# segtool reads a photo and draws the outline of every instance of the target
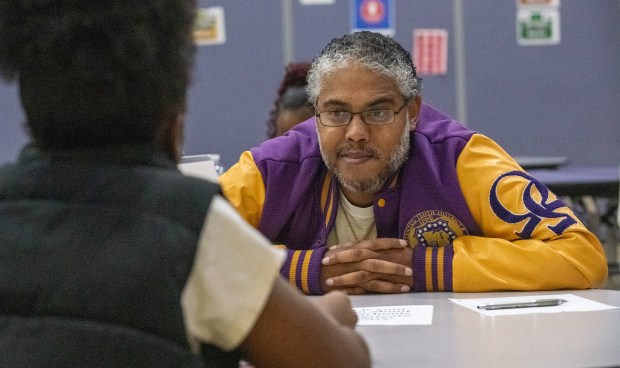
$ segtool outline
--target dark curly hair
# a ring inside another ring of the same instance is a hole
[[[188,83],[194,48],[191,33],[196,0],[0,0],[0,74],[8,80],[18,79],[21,99],[26,115],[28,128],[36,145],[45,148],[58,148],[144,142],[153,144],[165,119],[182,111]]]
[[[291,62],[285,68],[285,74],[277,92],[277,98],[274,102],[274,106],[270,113],[267,122],[267,138],[274,138],[277,133],[276,119],[281,108],[290,109],[295,109],[305,105],[312,106],[308,101],[305,91],[307,83],[307,77],[311,64],[308,62]]]

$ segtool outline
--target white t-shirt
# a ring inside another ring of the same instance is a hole
[[[348,201],[344,195],[340,195],[340,205],[338,209],[334,227],[328,236],[327,246],[330,246],[354,241],[372,239],[376,239],[377,235],[374,216],[374,210],[372,206],[366,207],[359,207],[355,206]]]
[[[225,350],[232,350],[240,344],[254,325],[270,294],[275,280],[285,259],[285,251],[276,248],[261,234],[244,220],[228,202],[220,196],[216,196],[212,200],[199,241],[193,267],[182,295],[182,305],[186,329],[190,343],[195,348],[198,340],[215,345]]]

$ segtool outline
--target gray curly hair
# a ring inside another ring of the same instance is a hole
[[[378,72],[394,80],[405,98],[421,96],[422,92],[422,80],[418,77],[409,52],[404,49],[401,45],[389,37],[373,32],[363,31],[347,34],[342,37],[333,39],[313,61],[312,66],[309,72],[307,90],[309,101],[316,104],[321,88],[323,79],[338,70],[355,63]]]

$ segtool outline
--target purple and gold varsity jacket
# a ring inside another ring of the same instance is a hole
[[[373,206],[378,237],[404,238],[413,249],[414,291],[441,291],[472,292],[506,290],[582,289],[599,286],[607,278],[607,264],[603,249],[599,241],[567,206],[541,183],[526,173],[505,151],[489,138],[470,130],[432,107],[423,104],[416,129],[411,132],[411,149],[406,164],[375,198]],[[327,170],[320,155],[314,117],[297,126],[284,136],[269,140],[242,154],[240,161],[219,178],[225,195],[248,222],[257,228],[275,244],[280,244],[288,250],[288,259],[281,270],[281,275],[307,294],[322,294],[320,275],[327,237],[333,227],[338,207],[339,186]]]

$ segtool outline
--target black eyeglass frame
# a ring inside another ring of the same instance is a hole
[[[324,124],[320,117],[321,114],[328,112],[333,110],[327,110],[316,112],[315,116],[321,125],[328,127],[345,127],[350,124],[352,120],[354,115],[360,115],[361,119],[366,125],[375,126],[383,126],[393,124],[397,115],[408,105],[412,98],[409,98],[404,101],[403,105],[396,110],[388,109],[371,109],[365,110],[358,112],[350,112],[345,110],[341,110],[344,113],[350,114],[348,123],[341,125],[330,125]],[[364,117],[364,113],[372,112],[375,111],[389,111],[393,113],[392,120],[388,123],[374,124],[376,123],[368,123]],[[335,110],[339,110],[341,109],[332,109]]]

